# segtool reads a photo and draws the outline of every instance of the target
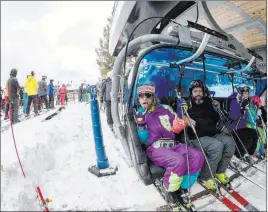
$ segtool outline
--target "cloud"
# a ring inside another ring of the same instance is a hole
[[[99,39],[102,35],[103,29],[107,22],[107,18],[111,13],[114,2],[95,1],[40,2],[1,2],[1,23],[2,27],[1,34],[1,82],[2,86],[8,78],[11,68],[17,68],[19,82],[23,85],[27,74],[29,74],[31,70],[35,70],[38,81],[44,73],[49,79],[52,78],[61,83],[67,83],[73,80],[78,82],[86,80],[93,83],[99,77],[99,71],[96,62],[95,48],[98,47]]]

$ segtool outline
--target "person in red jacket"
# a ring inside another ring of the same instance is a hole
[[[64,83],[60,89],[59,88],[60,97],[60,101],[61,105],[65,105],[65,95],[67,95],[67,90],[65,86],[65,85]]]

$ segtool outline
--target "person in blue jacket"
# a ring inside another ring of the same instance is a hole
[[[49,108],[54,109],[54,99],[55,89],[53,83],[53,81],[55,80],[51,79],[49,84],[48,87],[49,102]]]

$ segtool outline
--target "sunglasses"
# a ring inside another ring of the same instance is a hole
[[[153,97],[153,94],[151,93],[141,93],[137,96],[139,96],[139,98],[145,98],[146,97],[148,99]]]

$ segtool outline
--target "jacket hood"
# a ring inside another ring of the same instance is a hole
[[[33,80],[35,78],[32,76],[30,76],[27,78],[27,82],[28,80],[29,82]]]
[[[231,94],[228,98],[236,98],[238,94],[239,93],[235,92]]]

